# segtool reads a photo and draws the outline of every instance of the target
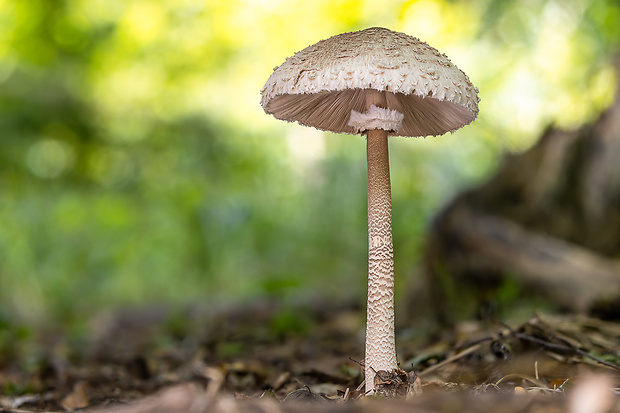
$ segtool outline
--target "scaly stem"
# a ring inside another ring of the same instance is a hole
[[[369,256],[368,289],[365,366],[366,392],[374,390],[375,371],[384,370],[391,371],[397,367],[394,327],[394,274],[391,211],[391,189],[389,167],[388,138],[386,130],[368,130],[367,135],[368,199],[368,224]],[[383,91],[367,94],[367,107],[373,104],[379,107],[387,107]]]

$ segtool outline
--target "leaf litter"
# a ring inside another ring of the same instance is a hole
[[[9,359],[0,354],[0,412],[48,412],[75,411],[132,413],[137,412],[303,412],[307,411],[346,412],[394,412],[414,410],[418,412],[619,412],[620,367],[619,362],[620,324],[583,316],[538,314],[528,321],[517,325],[488,325],[482,322],[469,322],[455,327],[449,339],[436,339],[437,335],[422,334],[398,340],[402,365],[393,376],[381,380],[398,382],[396,399],[364,397],[362,368],[356,360],[363,360],[363,311],[356,306],[321,302],[296,308],[306,327],[281,325],[282,308],[272,302],[259,302],[216,310],[194,309],[173,316],[160,308],[116,312],[93,320],[90,326],[91,336],[76,349],[71,349],[62,337],[55,337],[40,355],[36,368],[23,369],[23,360]]]

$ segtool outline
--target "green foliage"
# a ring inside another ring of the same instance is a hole
[[[6,360],[9,360],[17,354],[19,348],[23,341],[28,339],[30,335],[30,331],[27,326],[19,325],[14,325],[8,318],[8,317],[0,312],[0,352]],[[0,359],[0,366],[5,360]]]
[[[289,334],[298,334],[302,335],[309,332],[312,328],[314,324],[314,321],[304,313],[300,313],[299,311],[289,310],[285,310],[278,313],[271,321],[269,327],[270,333],[275,337],[283,337]]]
[[[481,88],[481,114],[476,123],[453,137],[392,141],[394,232],[398,285],[402,285],[416,265],[428,219],[453,192],[486,176],[503,147],[523,148],[537,127],[564,114],[582,121],[609,102],[609,59],[619,40],[619,7],[612,1],[533,1],[529,8],[498,1],[400,1],[322,0],[315,2],[242,1],[219,2],[171,1],[9,1],[0,2],[0,225],[0,310],[9,322],[77,321],[111,305],[161,301],[180,303],[217,296],[235,299],[267,295],[294,297],[307,290],[335,296],[364,294],[366,282],[366,205],[365,144],[362,137],[316,133],[305,137],[302,126],[283,124],[263,114],[259,105],[259,92],[272,67],[306,45],[336,33],[380,24],[416,35],[445,51]],[[568,36],[553,64],[542,64],[539,58],[548,48],[544,39],[550,25]],[[543,91],[524,103],[511,96],[522,80],[540,76]],[[0,323],[0,348],[16,340],[15,332]],[[277,328],[289,329],[285,318]],[[543,108],[534,114],[527,107]]]

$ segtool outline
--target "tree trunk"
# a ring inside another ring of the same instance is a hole
[[[462,292],[468,289],[480,292],[479,302],[493,297],[499,284],[511,276],[530,294],[541,294],[551,302],[570,310],[583,312],[594,309],[620,314],[620,264],[617,259],[620,254],[620,92],[614,104],[593,123],[573,132],[550,128],[544,132],[537,144],[523,153],[507,156],[495,175],[485,184],[456,198],[434,220],[425,251],[425,270],[441,318],[448,322],[453,320],[455,311],[464,311],[460,306]],[[468,316],[475,310],[470,306]]]

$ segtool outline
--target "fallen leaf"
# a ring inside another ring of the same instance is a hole
[[[71,393],[69,394],[62,400],[61,405],[66,411],[73,411],[77,409],[89,407],[88,386],[88,381],[80,381],[75,384]]]

